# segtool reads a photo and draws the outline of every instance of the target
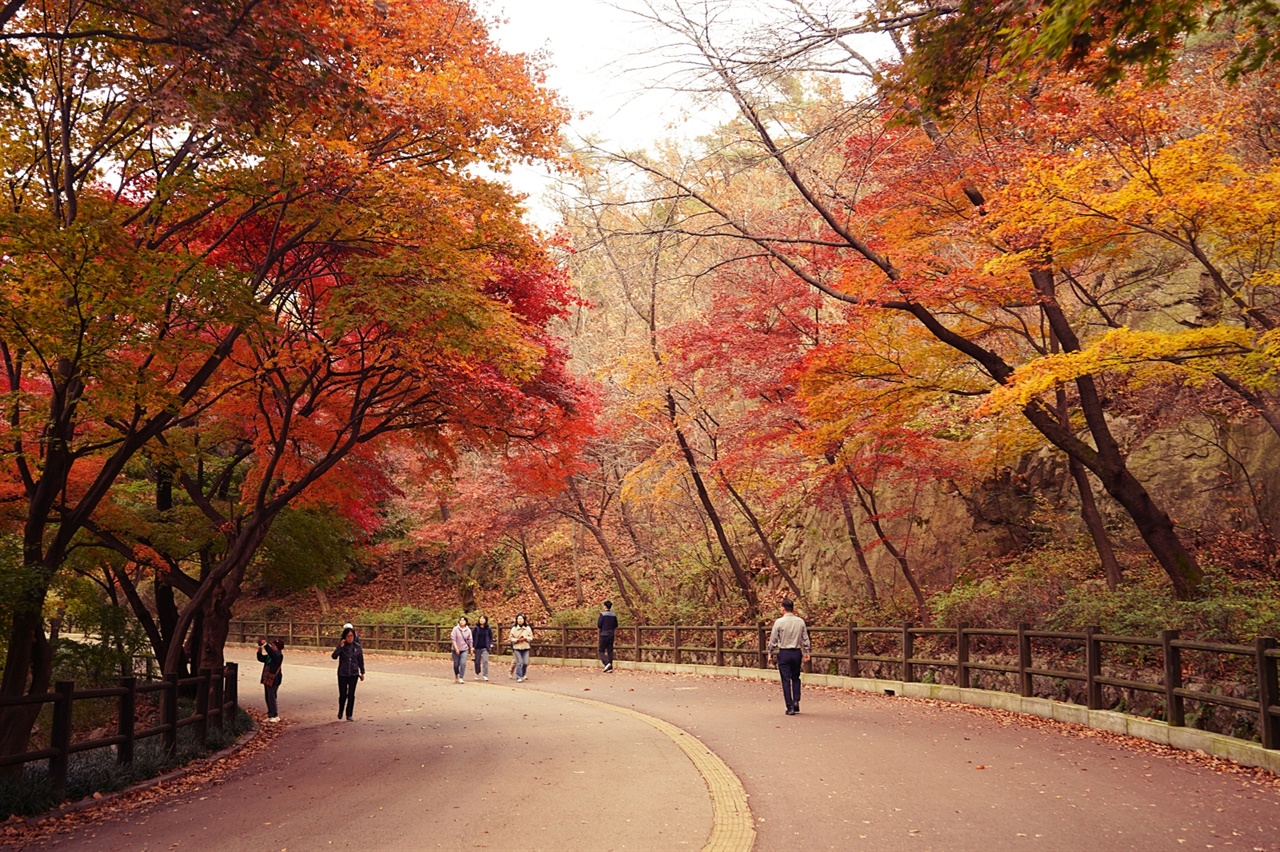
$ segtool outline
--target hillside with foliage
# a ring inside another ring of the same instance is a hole
[[[509,606],[493,593],[521,574],[527,591],[584,569],[636,620],[744,621],[770,614],[779,595],[798,597],[817,620],[1125,625],[1144,632],[1171,625],[1227,639],[1280,630],[1276,609],[1280,396],[1276,342],[1280,223],[1276,73],[1262,5],[1154,4],[1147,14],[1094,3],[1092,20],[1064,4],[1007,4],[994,21],[979,3],[944,8],[888,3],[864,15],[783,3],[774,19],[743,25],[725,4],[649,5],[639,14],[672,42],[671,79],[690,93],[731,107],[735,114],[702,139],[649,152],[578,151],[586,169],[563,197],[564,261],[580,301],[563,329],[575,370],[593,384],[599,401],[572,460],[556,459],[523,479],[507,479],[478,457],[404,513],[419,525],[406,539],[438,550],[448,584],[420,605],[433,612]],[[533,599],[551,620],[587,618],[581,598],[570,592],[557,601]],[[896,55],[873,62],[857,39],[888,35]],[[958,32],[1000,32],[954,55]],[[543,487],[554,466],[563,484]]]

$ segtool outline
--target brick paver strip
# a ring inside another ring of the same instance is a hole
[[[703,852],[750,852],[755,842],[755,830],[746,792],[740,780],[727,764],[696,737],[677,726],[655,717],[617,705],[581,697],[537,690],[528,690],[559,698],[565,698],[606,710],[630,716],[646,723],[664,734],[687,755],[707,784],[712,804],[713,816],[711,834],[703,848]]]

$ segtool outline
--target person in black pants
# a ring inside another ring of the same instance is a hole
[[[264,664],[261,681],[264,686],[267,711],[267,722],[279,722],[277,699],[278,691],[282,678],[283,640],[268,641],[265,637],[259,637],[258,644],[257,659]]]
[[[790,598],[781,600],[782,614],[774,623],[770,636],[768,648],[770,655],[775,657],[780,674],[787,716],[799,714],[801,683],[801,663],[810,659],[811,645],[805,622],[793,613],[794,605]]]
[[[341,641],[331,656],[339,661],[337,670],[339,689],[338,720],[342,720],[344,713],[347,721],[352,720],[357,682],[364,679],[365,673],[362,646],[355,639],[355,632],[353,628],[347,628],[343,631]]]
[[[597,621],[597,626],[599,633],[598,648],[599,656],[604,672],[612,672],[613,668],[615,632],[618,626],[617,616],[611,611],[611,601],[605,600],[604,605],[604,611],[599,614]]]

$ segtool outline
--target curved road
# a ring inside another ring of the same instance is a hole
[[[777,683],[592,669],[539,667],[535,658],[529,682],[516,685],[496,663],[489,683],[453,684],[448,660],[366,656],[370,675],[358,688],[355,722],[336,721],[336,680],[327,655],[288,648],[280,702],[284,729],[267,752],[248,761],[233,778],[131,816],[45,838],[42,847],[103,850],[434,849],[658,850],[703,849],[715,825],[723,829],[726,788],[747,794],[757,850],[810,849],[926,850],[1199,849],[1280,850],[1280,783],[1245,772],[1222,771],[1143,746],[1121,749],[1105,737],[1080,737],[1037,720],[902,699],[806,687],[801,716],[785,717]],[[232,653],[242,665],[242,703],[254,711],[263,707],[251,654]],[[693,735],[715,755],[691,760],[681,732]],[[730,786],[716,774],[717,755],[732,771]]]

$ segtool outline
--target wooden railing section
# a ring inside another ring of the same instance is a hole
[[[76,690],[72,681],[59,681],[50,693],[0,699],[0,706],[52,705],[52,720],[48,747],[13,755],[0,756],[0,767],[47,760],[51,779],[56,790],[63,793],[66,788],[69,758],[74,754],[95,749],[115,747],[117,761],[124,766],[133,764],[135,743],[155,735],[161,737],[163,751],[170,756],[176,752],[179,729],[194,725],[197,741],[205,742],[211,725],[222,731],[238,711],[238,665],[230,662],[218,675],[208,668],[191,677],[180,678],[176,673],[156,682],[141,682],[135,677],[122,677],[116,687]],[[110,736],[73,742],[73,707],[78,702],[113,699],[117,702],[116,734]],[[159,724],[139,729],[138,698],[152,695],[159,705]],[[179,694],[185,690],[193,690],[196,699],[193,715],[178,718]]]
[[[813,648],[810,670],[856,677],[948,683],[967,689],[993,689],[1029,697],[1046,694],[1096,710],[1116,707],[1122,694],[1148,693],[1160,702],[1157,713],[1171,726],[1186,726],[1188,704],[1232,708],[1257,720],[1251,737],[1268,749],[1280,749],[1280,651],[1274,638],[1260,638],[1252,645],[1211,643],[1180,638],[1178,631],[1166,630],[1159,637],[1111,636],[1092,626],[1078,632],[1035,630],[1024,624],[1015,629],[923,627],[908,623],[898,626],[809,627]],[[757,668],[768,667],[766,623],[751,625],[645,625],[620,627],[614,640],[617,660]],[[371,624],[355,626],[366,650],[448,653],[451,625],[403,625]],[[250,643],[259,635],[284,638],[289,645],[323,647],[337,643],[337,626],[320,622],[232,621],[229,639]],[[534,656],[589,660],[597,654],[597,631],[592,627],[535,626]],[[495,626],[495,636],[505,635],[505,626]]]

